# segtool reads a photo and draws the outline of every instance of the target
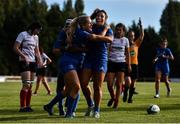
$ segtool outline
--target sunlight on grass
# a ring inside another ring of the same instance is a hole
[[[56,83],[50,83],[51,87],[54,91],[52,96],[47,96],[45,90],[43,86],[39,89],[39,93],[38,96],[32,96],[32,107],[35,111],[31,113],[18,113],[19,107],[19,92],[21,87],[21,83],[0,83],[0,123],[37,123],[37,122],[41,123],[45,122],[46,123],[103,123],[101,122],[108,123],[165,123],[180,123],[180,117],[179,119],[180,111],[180,83],[172,83],[172,87],[173,91],[171,97],[166,97],[166,89],[164,84],[161,84],[161,99],[153,99],[154,91],[154,83],[139,83],[138,81],[137,87],[138,95],[134,95],[134,103],[131,104],[122,102],[122,98],[120,98],[120,102],[118,110],[114,110],[113,108],[107,107],[107,103],[109,99],[109,95],[106,87],[106,83],[104,83],[103,90],[103,99],[101,105],[101,118],[97,119],[89,117],[89,118],[84,117],[84,113],[87,107],[84,97],[81,92],[81,96],[75,118],[73,119],[66,119],[58,115],[58,110],[57,106],[54,106],[55,115],[49,117],[43,109],[43,105],[47,104],[52,98],[55,95]],[[149,104],[158,104],[161,110],[159,114],[153,115],[148,115],[146,110]]]

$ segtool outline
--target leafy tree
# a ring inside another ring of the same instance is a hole
[[[172,69],[173,76],[178,76],[180,71],[180,69],[178,68],[176,68],[180,66],[180,54],[179,56],[180,48],[180,17],[180,13],[179,15],[180,9],[180,2],[176,0],[169,0],[169,1],[164,10],[163,11],[160,21],[161,26],[160,33],[161,36],[166,36],[169,42],[169,46],[172,50],[173,53],[175,57],[175,61],[173,62]]]
[[[59,31],[63,26],[64,24],[64,20],[65,20],[63,16],[63,12],[60,9],[59,5],[57,4],[52,4],[48,12],[47,13],[46,19],[47,23],[48,31],[47,29],[46,34],[45,36],[48,42],[49,43],[46,43],[42,42],[41,45],[45,50],[51,58],[53,61],[53,63],[49,66],[49,70],[52,70],[48,72],[50,73],[50,75],[58,76],[57,75],[57,59],[59,59],[52,54],[52,50],[53,44],[56,39],[57,35]]]
[[[74,7],[73,9],[72,0],[67,0],[67,2],[64,1],[64,5],[63,12],[64,15],[63,16],[67,18],[72,17],[76,17],[77,16],[77,12],[76,14]]]
[[[76,0],[75,3],[75,10],[78,16],[81,15],[83,15],[84,7],[84,1],[82,0]]]
[[[141,78],[148,77],[154,77],[154,64],[152,62],[155,56],[156,48],[158,45],[160,39],[158,33],[156,33],[153,27],[148,27],[148,28],[144,30],[144,39],[139,49],[139,73]]]

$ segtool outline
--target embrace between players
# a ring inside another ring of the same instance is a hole
[[[115,30],[114,35],[112,29],[106,23],[108,16],[105,10],[96,9],[91,16],[80,16],[73,19],[68,19],[64,28],[60,32],[56,41],[54,44],[53,51],[55,53],[61,53],[60,57],[58,64],[58,72],[57,94],[48,104],[44,105],[44,110],[48,112],[49,116],[53,114],[53,107],[58,101],[59,110],[59,114],[64,116],[67,118],[73,118],[75,115],[75,113],[79,99],[79,92],[81,88],[86,100],[87,104],[87,109],[84,116],[92,116],[96,118],[100,118],[100,108],[102,97],[102,85],[104,81],[106,73],[107,71],[107,75],[106,77],[108,89],[111,97],[107,105],[110,106],[113,104],[113,108],[118,109],[119,97],[121,90],[121,85],[125,80],[125,85],[123,99],[124,102],[133,103],[132,97],[135,91],[135,84],[138,77],[138,49],[143,41],[144,33],[142,25],[139,19],[140,35],[135,41],[135,35],[133,31],[128,31],[128,38],[125,37],[126,33],[126,29],[125,24],[119,23],[115,26]],[[20,98],[24,98],[23,92],[30,92],[32,86],[30,85],[33,78],[28,77],[27,75],[33,75],[26,72],[31,72],[31,70],[25,69],[21,69],[21,76],[28,78],[27,80],[22,78],[23,80],[23,87],[21,91]],[[36,46],[32,54],[38,56],[38,62],[41,67],[41,61],[38,48],[38,43],[36,43]],[[19,49],[20,46],[15,45],[14,50],[21,56],[25,58],[23,54]],[[63,105],[63,101],[66,96],[67,109],[64,113]],[[93,85],[93,94],[89,83],[92,79]],[[29,101],[28,103],[28,108],[31,109]],[[116,91],[114,91],[114,82],[116,87]],[[168,56],[173,55],[168,52]],[[23,62],[25,63],[20,62],[25,65],[27,61]],[[41,28],[38,24],[37,29]],[[19,110],[27,107],[26,105]],[[25,105],[24,104],[21,99],[21,104]],[[38,29],[36,35],[39,33]],[[35,61],[33,57],[33,62]],[[170,91],[170,87],[168,90]]]

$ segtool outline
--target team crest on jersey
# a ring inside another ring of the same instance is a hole
[[[134,51],[130,51],[130,55],[133,56],[135,55],[135,51],[133,50]]]

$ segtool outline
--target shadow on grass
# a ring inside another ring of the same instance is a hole
[[[118,109],[115,109],[111,107],[103,107],[100,109],[103,113],[103,111],[105,112],[120,111],[146,111],[146,110],[148,106],[148,105],[135,106],[131,106],[131,104],[128,105],[127,103],[127,106],[123,106],[119,105]],[[159,104],[160,109],[163,110],[180,110],[180,104],[167,104],[169,105],[165,104],[167,105],[163,104]],[[84,112],[86,111],[86,107],[85,109],[83,108],[78,108],[77,111],[80,112]]]

